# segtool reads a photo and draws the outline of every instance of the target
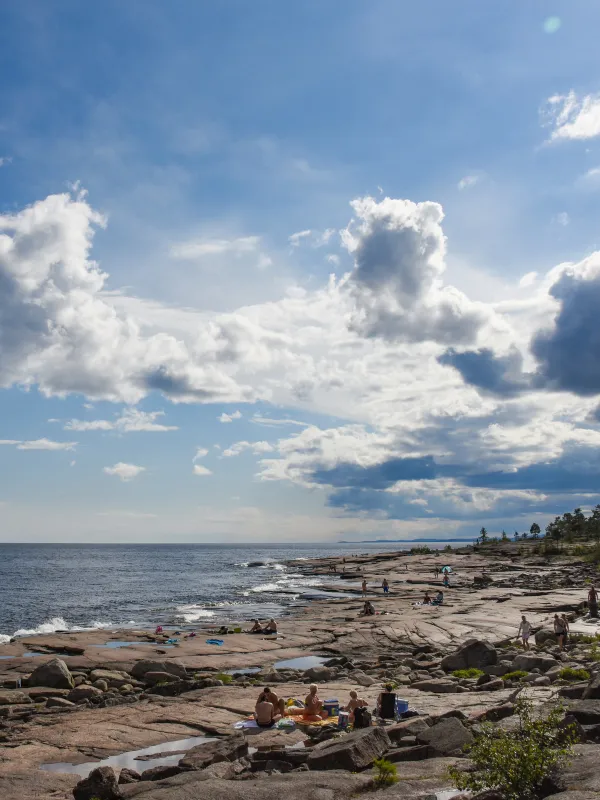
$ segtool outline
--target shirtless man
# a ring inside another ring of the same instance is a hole
[[[367,583],[366,579],[363,579],[362,584],[362,592],[363,596],[366,596],[367,594]]]
[[[349,712],[349,720],[352,724],[354,721],[354,710],[359,707],[368,707],[368,703],[363,699],[359,698],[356,691],[350,691],[350,699],[349,703],[345,706],[344,710]]]
[[[277,694],[270,689],[269,687],[265,687],[262,693],[267,701],[272,704],[275,710],[279,712],[282,717],[285,716],[285,701],[283,698],[279,698]]]
[[[268,624],[265,627],[263,633],[268,634],[276,634],[278,630],[277,628],[277,624],[274,619],[270,619]]]
[[[254,716],[259,727],[270,728],[281,718],[281,715],[275,713],[275,709],[272,703],[268,701],[263,692],[260,696],[256,705]]]

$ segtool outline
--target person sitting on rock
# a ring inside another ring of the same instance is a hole
[[[350,693],[350,699],[348,703],[343,710],[349,712],[349,722],[352,724],[354,721],[354,710],[359,707],[364,708],[368,706],[368,704],[365,700],[358,697],[358,693],[353,690]]]
[[[377,716],[383,719],[395,719],[396,713],[396,695],[391,684],[386,684],[383,692],[380,693],[377,700]]]
[[[268,623],[265,627],[263,631],[264,634],[277,634],[278,631],[277,624],[274,619],[270,619]]]
[[[442,591],[440,589],[437,594],[436,596],[431,602],[432,605],[439,605],[443,604],[443,602],[444,596]]]
[[[427,590],[426,590],[424,595],[423,602],[424,605],[428,605],[432,603],[432,599]]]
[[[309,693],[305,699],[305,708],[303,711],[303,718],[307,720],[316,721],[327,718],[327,713],[323,711],[323,704],[318,695],[318,687],[314,684],[309,685]]]
[[[361,616],[368,616],[375,615],[375,611],[374,607],[370,601],[365,601],[364,605],[363,606],[363,610],[360,615]]]
[[[275,713],[274,705],[268,701],[264,693],[259,696],[255,709],[254,717],[259,727],[267,728],[271,728],[275,723],[281,719],[281,715]]]
[[[259,619],[254,619],[252,628],[249,631],[249,633],[254,634],[262,634],[263,630],[258,620]]]
[[[266,698],[266,700],[272,704],[276,711],[280,711],[279,712],[282,717],[286,715],[285,705],[285,701],[283,698],[279,698],[277,694],[268,687],[264,687],[262,695]]]

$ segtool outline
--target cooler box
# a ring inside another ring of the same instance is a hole
[[[335,699],[324,700],[323,706],[323,710],[327,713],[329,717],[337,717],[339,714],[339,700]]]
[[[396,714],[402,714],[408,711],[409,707],[409,702],[401,699],[396,699]]]

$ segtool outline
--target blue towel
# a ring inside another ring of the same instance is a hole
[[[206,644],[221,646],[224,644],[224,641],[219,639],[210,639],[206,640]]]

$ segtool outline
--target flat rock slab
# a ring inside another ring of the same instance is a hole
[[[138,797],[142,800],[219,800],[298,800],[342,800],[367,790],[372,782],[372,776],[353,775],[346,772],[333,770],[326,772],[302,772],[243,781],[231,781],[216,779],[202,780],[202,773],[192,773],[198,776],[197,780],[190,780],[186,775],[187,782],[182,785],[177,785],[177,777],[154,785],[147,783],[148,791],[135,791],[139,787],[121,787],[124,797]]]

